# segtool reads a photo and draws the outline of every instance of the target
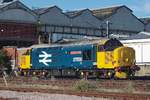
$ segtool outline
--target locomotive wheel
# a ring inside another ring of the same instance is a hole
[[[112,70],[108,71],[107,75],[108,73],[108,78],[113,79],[115,78],[115,72]]]
[[[80,79],[82,79],[81,71],[76,71],[76,75],[75,76]]]
[[[96,72],[96,77],[99,79],[104,79],[102,78],[110,79],[114,79],[115,77],[115,71],[113,70],[102,70],[104,71],[100,71]]]

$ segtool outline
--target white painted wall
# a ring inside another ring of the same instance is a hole
[[[37,22],[37,17],[26,11],[21,9],[9,9],[7,10],[6,10],[0,13],[0,20],[9,20],[20,21],[33,22]]]
[[[150,39],[137,39],[133,40],[123,40],[122,43],[126,46],[134,48],[136,53],[136,60],[137,64],[141,64],[139,65],[144,64],[145,65],[146,64],[150,65],[150,54],[149,56],[150,52],[149,54],[150,50]]]
[[[150,54],[149,56],[150,52],[150,43],[144,43],[142,44],[143,48],[143,62],[150,62]]]
[[[142,53],[142,49],[143,49],[141,44],[136,44],[132,43],[134,44],[123,44],[126,46],[134,48],[136,55],[136,62],[138,63],[142,63],[143,61],[143,60],[142,57],[143,59],[142,55],[143,57]]]

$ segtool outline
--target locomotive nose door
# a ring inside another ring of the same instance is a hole
[[[115,66],[119,67],[123,66],[122,67],[128,66],[132,66],[134,64],[135,60],[134,50],[132,48],[126,47],[120,47],[116,49],[115,48],[114,55],[115,53],[115,58],[116,62],[117,62]]]

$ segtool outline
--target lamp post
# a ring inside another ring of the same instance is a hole
[[[109,38],[109,32],[110,24],[112,24],[108,21],[106,21],[107,28],[106,29],[107,38]]]
[[[102,23],[100,27],[101,27],[102,34],[106,34],[105,36],[108,38],[109,38],[109,34],[110,24],[113,24],[109,22],[111,21],[107,21],[104,23]],[[105,27],[104,25],[106,25],[106,29]],[[106,30],[106,33],[104,31]]]
[[[37,30],[38,40],[38,44],[41,44],[41,23],[38,17],[37,26]]]

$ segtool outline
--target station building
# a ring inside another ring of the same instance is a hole
[[[144,23],[134,15],[132,10],[127,7],[123,5],[124,6],[119,6],[106,8],[100,9],[89,10],[89,9],[78,10],[74,11],[64,12],[61,10],[59,10],[61,14],[68,17],[69,21],[61,17],[61,19],[65,21],[64,26],[61,22],[60,24],[61,20],[58,24],[57,20],[52,23],[50,21],[52,19],[49,19],[49,21],[47,21],[46,18],[43,18],[44,20],[51,23],[45,23],[45,27],[44,25],[43,29],[47,29],[46,31],[42,30],[43,33],[52,33],[53,35],[53,39],[56,41],[61,39],[62,38],[82,38],[86,36],[99,37],[105,37],[107,34],[107,26],[109,29],[109,35],[113,37],[119,38],[124,37],[130,37],[131,35],[135,35],[140,32],[143,31],[144,31]],[[54,31],[50,31],[48,27],[49,25],[54,26],[56,25],[57,27],[63,25],[63,26],[58,32],[58,30],[59,29],[53,28],[57,30]],[[46,17],[51,18],[56,17],[57,17],[56,15],[54,16],[47,15]],[[52,10],[48,12],[55,13],[54,9]],[[56,8],[60,9],[59,8],[55,6],[51,8]],[[43,19],[40,16],[39,18],[40,18],[39,21]],[[106,22],[110,22],[108,24],[108,26]],[[45,13],[42,15],[46,15]],[[50,14],[53,15],[55,14]]]
[[[9,0],[12,2],[9,2],[1,3],[0,8],[0,44],[3,45],[27,46],[38,43],[40,39],[47,40],[46,42],[56,42],[64,38],[75,39],[73,38],[94,37],[106,37],[106,32],[108,26],[109,28],[109,32],[110,36],[113,36],[118,38],[123,37],[130,37],[131,35],[135,35],[139,32],[144,30],[144,23],[140,20],[133,14],[132,10],[125,6],[118,6],[100,9],[85,9],[66,12],[65,12],[60,8],[56,6],[49,7],[36,9],[31,9],[18,0]],[[110,22],[107,25],[106,22]]]
[[[29,8],[23,4],[19,1],[13,1],[15,2],[10,2],[1,4],[0,7],[0,45],[3,46],[11,45],[14,46],[28,46],[34,43],[37,43],[36,36],[36,30],[37,24],[36,26],[37,20],[37,15]]]
[[[33,10],[37,13],[39,17],[40,32],[43,34],[49,34],[49,38],[54,42],[63,38],[82,38],[84,36],[101,36],[100,26],[101,24],[101,20],[100,20],[94,16],[93,16],[92,12],[88,9],[83,10],[79,12],[78,12],[74,15],[63,13],[62,9],[58,8],[57,6],[53,6],[53,7],[44,8]]]
[[[101,20],[103,24],[101,26],[104,33],[106,30],[106,22],[107,20],[110,24],[109,25],[109,34],[112,35],[119,37],[130,37],[131,35],[135,35],[139,32],[140,32],[144,30],[144,26],[143,22],[136,17],[133,13],[133,11],[129,8],[127,6],[123,5],[124,6],[119,6],[111,7],[100,9],[96,9],[92,10],[93,14],[94,15]]]

